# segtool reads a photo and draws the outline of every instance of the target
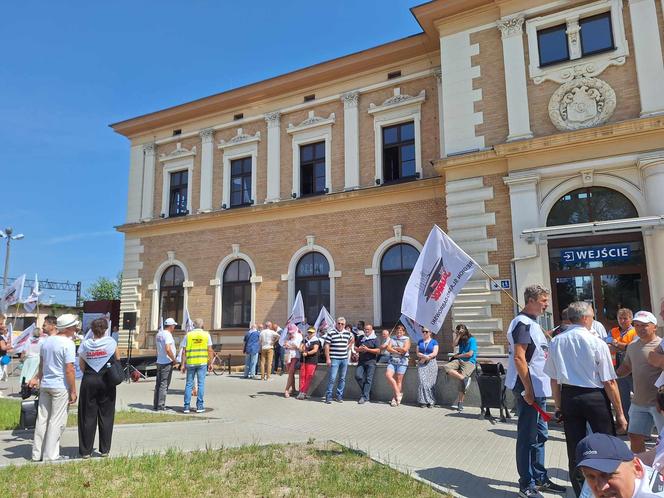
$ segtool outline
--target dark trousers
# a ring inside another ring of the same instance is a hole
[[[548,477],[545,465],[545,444],[548,439],[548,425],[539,414],[533,406],[527,404],[520,393],[524,390],[520,380],[514,390],[518,418],[517,425],[516,456],[517,469],[519,476],[519,486],[520,490],[532,489],[539,483],[546,481]],[[546,397],[535,397],[535,401],[542,409],[546,411]]]
[[[584,480],[582,473],[576,469],[575,453],[578,442],[587,435],[587,424],[589,424],[593,433],[602,433],[615,435],[615,427],[609,401],[604,389],[588,388],[567,385],[563,385],[561,389],[561,409],[565,432],[570,480],[577,497],[580,495]]]
[[[102,375],[86,368],[81,384],[78,409],[79,454],[84,455],[92,455],[93,447],[97,425],[99,429],[99,452],[106,455],[110,450],[114,422],[116,393],[116,386],[108,385],[104,380]]]
[[[153,407],[156,410],[165,408],[166,395],[171,382],[173,367],[172,362],[167,364],[157,364],[157,371],[154,394]]]
[[[362,397],[369,401],[371,388],[376,367],[376,362],[369,362],[364,364],[358,364],[356,368],[355,374],[355,378],[360,388]]]

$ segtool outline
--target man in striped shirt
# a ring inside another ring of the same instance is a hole
[[[342,403],[345,386],[345,380],[347,371],[348,363],[349,350],[353,336],[352,332],[345,330],[346,320],[342,317],[337,319],[335,328],[328,332],[324,339],[325,347],[324,347],[329,376],[325,399],[325,403],[331,404],[333,389],[338,374],[339,376],[336,392],[335,401]]]

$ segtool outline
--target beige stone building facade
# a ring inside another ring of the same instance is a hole
[[[403,285],[432,225],[437,223],[491,275],[520,301],[524,286],[538,281],[553,288],[552,322],[557,322],[566,303],[578,299],[591,300],[606,327],[613,326],[618,307],[658,309],[664,298],[664,118],[664,3],[660,0],[488,0],[436,1],[411,8],[423,31],[416,35],[268,80],[111,125],[130,140],[129,187],[126,222],[117,229],[125,234],[122,311],[138,313],[139,344],[149,348],[161,315],[189,313],[205,318],[217,343],[239,346],[247,324],[269,320],[284,323],[298,289],[303,291],[309,322],[322,303],[335,315],[387,326],[396,320]],[[505,328],[515,313],[515,305],[479,270],[461,293],[445,328],[462,321],[474,332],[485,354],[505,351]]]

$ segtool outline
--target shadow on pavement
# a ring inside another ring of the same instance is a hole
[[[476,475],[459,469],[453,468],[436,467],[416,471],[417,475],[426,480],[455,492],[464,497],[501,498],[512,493],[503,489],[498,489],[499,486],[512,488],[514,496],[519,491],[516,482],[509,482],[481,477]]]
[[[516,429],[508,429],[492,428],[487,431],[495,434],[499,436],[505,437],[513,439],[516,439],[517,432]],[[550,431],[548,435],[548,440],[552,441],[556,441],[565,442],[565,438],[553,435]]]

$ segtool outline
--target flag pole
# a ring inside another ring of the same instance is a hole
[[[505,294],[517,307],[519,310],[523,307],[516,301],[512,295],[500,286],[499,282],[498,282],[482,268],[482,266],[473,259],[473,261],[477,268],[479,268],[481,272],[491,280],[491,282],[496,283],[499,290]]]

